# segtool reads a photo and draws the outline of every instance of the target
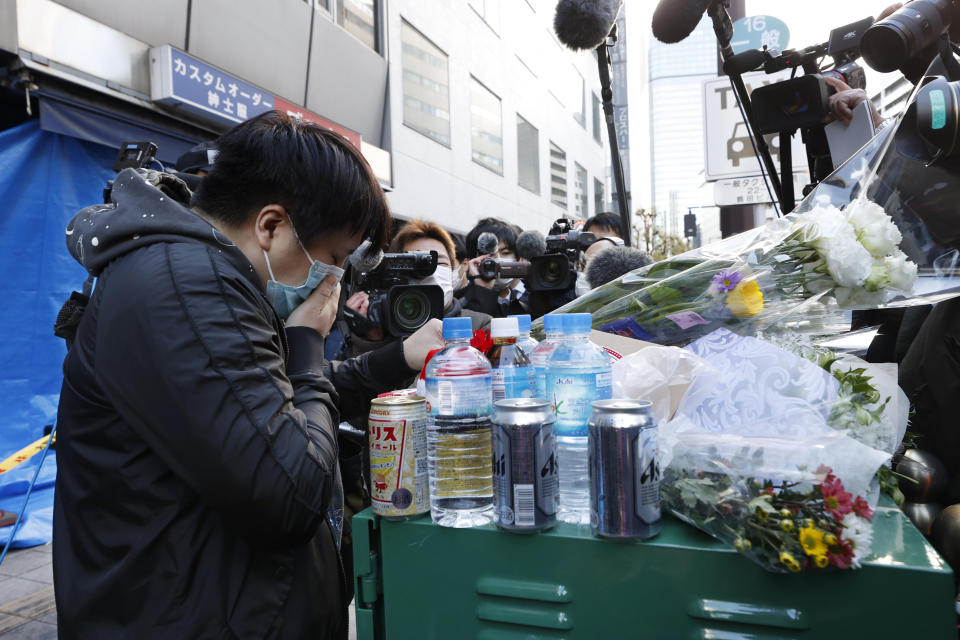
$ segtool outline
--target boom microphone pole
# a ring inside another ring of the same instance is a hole
[[[575,51],[594,49],[597,55],[601,87],[601,94],[611,152],[611,164],[617,191],[617,199],[620,212],[621,236],[626,246],[631,246],[632,238],[631,213],[628,205],[622,161],[618,146],[611,85],[611,61],[608,49],[616,44],[617,36],[616,20],[624,0],[558,0],[553,27],[559,39],[565,46]]]
[[[606,121],[611,155],[611,165],[617,189],[618,202],[620,214],[621,237],[627,247],[631,246],[632,240],[631,212],[628,205],[622,161],[619,150],[614,114],[613,97],[611,86],[611,62],[609,52],[609,48],[615,44],[617,37],[617,30],[615,22],[606,41],[596,48],[600,79],[602,103]]]

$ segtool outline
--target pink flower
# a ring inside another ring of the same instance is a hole
[[[825,510],[837,521],[841,520],[846,514],[852,512],[852,506],[851,501],[852,495],[844,490],[842,483],[839,479],[833,478],[833,480],[823,482],[820,486],[823,497]]]
[[[816,475],[825,475],[823,482],[830,483],[836,480],[831,468],[822,464],[818,466],[815,472]]]
[[[874,512],[869,507],[868,503],[861,496],[857,496],[854,501],[852,506],[853,510],[857,516],[868,519],[872,518]]]
[[[852,548],[847,540],[838,539],[838,544],[832,548],[827,552],[827,556],[831,564],[841,569],[846,569],[852,564],[854,557],[854,553]]]

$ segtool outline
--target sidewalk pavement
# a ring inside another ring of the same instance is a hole
[[[21,550],[10,550],[0,567],[0,640],[57,640],[57,621],[53,585],[51,544]],[[350,610],[350,640],[356,640],[354,611],[351,603]]]
[[[0,567],[0,640],[57,640],[57,618],[54,598],[51,545],[48,544],[23,550],[10,550]]]

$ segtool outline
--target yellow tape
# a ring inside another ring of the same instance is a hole
[[[40,452],[44,449],[50,436],[44,436],[33,443],[15,453],[0,463],[0,474],[10,471]]]

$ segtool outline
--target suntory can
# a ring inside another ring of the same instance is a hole
[[[426,406],[424,397],[413,395],[377,397],[371,403],[368,425],[370,452],[371,502],[373,512],[387,519],[403,520],[418,517],[430,511],[426,427]]]

